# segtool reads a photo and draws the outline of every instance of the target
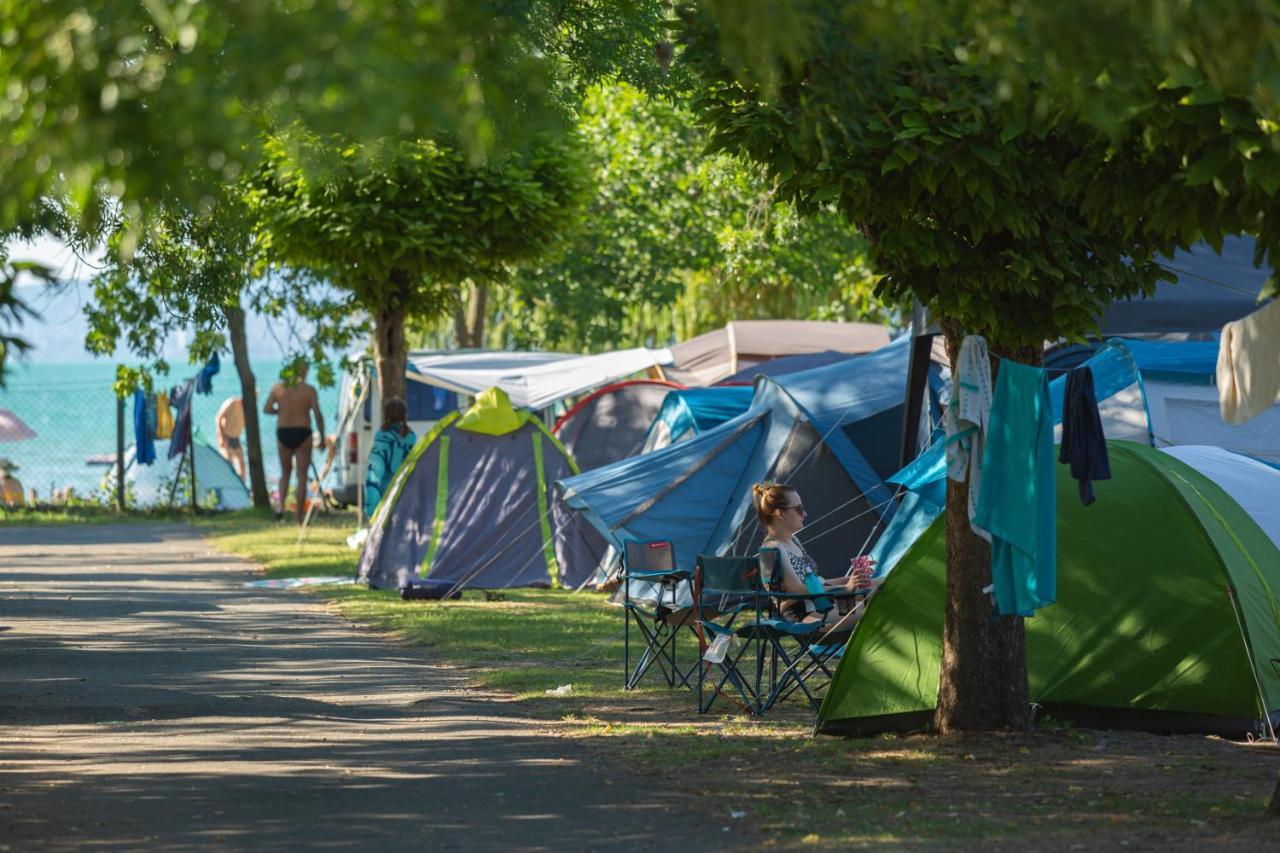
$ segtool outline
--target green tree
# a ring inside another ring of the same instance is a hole
[[[121,242],[139,233],[126,222],[115,222],[110,229],[104,267],[92,281],[93,298],[84,309],[90,325],[85,348],[98,355],[111,355],[121,344],[148,363],[139,371],[126,371],[117,390],[124,392],[141,383],[150,384],[152,372],[166,374],[170,368],[161,357],[166,340],[172,333],[190,328],[195,332],[189,354],[192,364],[204,363],[213,353],[230,349],[240,383],[245,415],[247,458],[253,502],[260,507],[270,507],[264,472],[255,375],[251,366],[245,328],[245,300],[260,311],[276,318],[297,310],[312,328],[308,343],[311,357],[321,362],[320,382],[332,382],[332,369],[326,364],[327,350],[345,346],[362,327],[347,320],[353,312],[346,300],[335,300],[322,283],[304,275],[282,275],[274,281],[257,278],[263,264],[253,221],[236,186],[231,186],[204,213],[196,213],[177,205],[156,208],[127,255],[121,251]]]
[[[801,219],[792,204],[777,199],[774,184],[758,166],[727,155],[705,156],[708,137],[685,105],[648,96],[633,86],[599,86],[589,93],[580,112],[579,129],[587,143],[595,187],[585,213],[559,253],[540,263],[522,265],[498,291],[492,342],[570,350],[661,343],[707,330],[734,318],[807,317],[826,319],[867,319],[881,314],[871,295],[874,280],[865,261],[865,240],[832,210]]]
[[[586,184],[577,141],[570,135],[547,135],[523,151],[506,153],[476,164],[457,145],[426,140],[389,141],[363,146],[295,131],[274,137],[267,147],[269,160],[249,196],[266,229],[266,248],[276,262],[314,270],[350,293],[373,320],[375,354],[382,397],[405,397],[405,320],[409,316],[444,317],[459,302],[459,287],[466,281],[488,281],[505,275],[509,264],[531,260],[551,248],[578,215]]]
[[[1111,216],[1090,201],[1098,181],[1127,181],[1145,165],[1137,151],[1116,150],[1097,129],[1062,112],[1044,112],[1037,97],[1016,98],[1003,90],[999,75],[959,59],[950,45],[924,51],[867,43],[832,11],[804,61],[781,71],[772,97],[740,69],[729,68],[715,56],[716,33],[705,17],[688,17],[689,57],[706,82],[700,108],[718,147],[748,155],[767,167],[783,193],[808,212],[833,203],[870,241],[872,263],[883,274],[878,291],[889,299],[918,298],[941,320],[953,361],[964,334],[984,334],[996,355],[1038,364],[1042,341],[1087,333],[1102,309],[1117,298],[1150,292],[1163,273],[1152,257],[1156,248],[1124,211]],[[949,483],[947,505],[948,593],[937,729],[942,731],[1026,725],[1028,712],[1024,632],[1020,618],[991,619],[991,602],[981,591],[990,581],[989,547],[968,529],[966,484]]]

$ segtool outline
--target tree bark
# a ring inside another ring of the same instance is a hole
[[[994,605],[989,595],[981,591],[992,582],[990,545],[971,530],[968,517],[968,484],[948,480],[946,511],[947,593],[938,704],[933,723],[939,733],[1027,728],[1030,721],[1024,620],[1017,617],[993,617]],[[955,371],[964,331],[952,322],[943,321],[948,355]],[[1035,351],[1009,354],[1023,362],[1040,363]],[[998,370],[998,361],[993,355],[993,378]]]
[[[384,402],[393,397],[406,399],[406,384],[407,350],[405,344],[405,316],[402,309],[396,305],[377,309],[374,313],[374,332],[375,356],[378,375],[380,398]],[[375,418],[381,415],[375,412]]]
[[[455,330],[459,348],[484,348],[488,287],[474,282],[468,289],[466,301],[455,311]]]
[[[238,306],[224,308],[235,366],[240,382],[245,424],[245,452],[250,481],[250,489],[254,506],[258,508],[270,508],[271,504],[266,484],[256,386],[256,380],[251,368],[248,352],[245,323],[245,312]]]

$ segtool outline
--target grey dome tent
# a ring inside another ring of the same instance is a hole
[[[553,430],[582,470],[590,470],[640,453],[644,447],[646,436],[668,393],[682,386],[662,380],[638,379],[608,385],[585,397],[557,420]]]
[[[573,519],[555,504],[549,488],[557,479],[578,473],[576,465],[561,443],[528,411],[514,410],[505,392],[495,387],[483,392],[465,413],[451,412],[415,445],[374,513],[358,569],[358,577],[374,588],[399,589],[421,579],[463,587],[491,588],[568,585],[581,582],[595,565],[577,554],[580,538],[571,535]]]

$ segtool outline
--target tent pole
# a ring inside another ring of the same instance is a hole
[[[117,446],[116,469],[116,504],[119,512],[125,512],[124,456],[125,450],[125,403],[123,397],[117,395]]]
[[[1271,733],[1271,739],[1273,743],[1277,743],[1277,734],[1271,719],[1271,711],[1267,705],[1266,697],[1257,673],[1255,660],[1239,606],[1236,591],[1233,586],[1227,585],[1227,591],[1249,663],[1251,675],[1255,682],[1264,726],[1264,730],[1269,729]]]
[[[936,331],[929,331],[927,310],[917,301],[913,305],[908,372],[900,451],[900,463],[903,468],[917,456],[919,427],[923,398],[926,390],[931,350]]]
[[[192,429],[192,433],[189,442],[190,470],[191,479],[190,508],[193,515],[197,514],[197,487],[194,443],[194,433]]]

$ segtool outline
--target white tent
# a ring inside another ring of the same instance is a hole
[[[474,352],[423,354],[410,353],[408,379],[474,396],[491,387],[501,388],[515,407],[536,410],[545,408],[562,399],[582,393],[646,370],[673,362],[670,350],[637,348],[592,355],[533,352]]]
[[[1246,511],[1275,544],[1280,548],[1280,471],[1256,460],[1220,447],[1186,445],[1174,447],[1162,448],[1163,452],[1177,458],[1198,471],[1221,488]]]
[[[185,506],[190,499],[187,483],[187,462],[182,463],[182,483],[174,490],[174,481],[179,475],[179,459],[187,459],[188,453],[171,460],[167,458],[169,440],[156,440],[155,445],[156,461],[150,465],[139,465],[136,461],[136,445],[128,448],[125,455],[125,478],[132,505],[140,507],[168,506],[172,493],[174,505]],[[199,505],[224,510],[245,509],[253,506],[250,493],[231,465],[216,449],[198,440],[195,444],[195,464],[197,497]],[[108,480],[114,481],[114,466],[108,472]]]

